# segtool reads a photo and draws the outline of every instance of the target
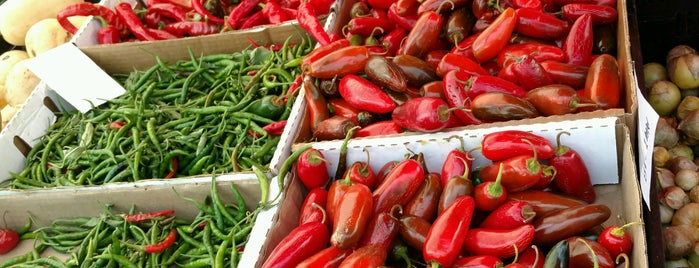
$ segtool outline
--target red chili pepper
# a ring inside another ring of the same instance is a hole
[[[469,178],[470,169],[460,175],[454,175],[447,181],[443,187],[443,191],[439,197],[438,204],[438,215],[442,213],[447,208],[457,199],[462,196],[473,196],[474,188],[473,182]]]
[[[168,172],[164,178],[167,179],[173,178],[176,173],[178,168],[178,162],[177,157],[173,157],[172,160],[172,168],[170,172]]]
[[[279,3],[272,1],[265,1],[263,9],[262,7],[262,12],[269,23],[274,24],[279,24],[283,22],[287,21],[291,19],[282,9]]]
[[[499,66],[505,67],[513,63],[518,59],[526,55],[532,57],[540,62],[547,61],[553,61],[560,62],[564,60],[565,56],[563,50],[555,45],[540,43],[523,43],[519,44],[510,44],[505,47],[498,53],[497,60]]]
[[[427,83],[420,87],[418,95],[424,97],[430,97],[441,98],[446,100],[446,96],[444,94],[444,82],[442,81],[434,81]]]
[[[187,10],[181,7],[174,4],[168,3],[159,3],[148,7],[148,12],[154,12],[164,17],[172,19],[179,22],[187,20]],[[198,1],[193,1],[196,2]]]
[[[615,7],[593,4],[575,3],[567,4],[561,7],[561,13],[563,18],[567,20],[572,22],[584,14],[588,14],[591,15],[593,25],[609,24],[616,22],[618,17],[618,13]]]
[[[161,3],[167,3],[174,4],[185,9],[190,10],[192,9],[192,4],[190,0],[146,0],[146,7]]]
[[[608,54],[602,54],[595,58],[589,68],[586,80],[584,94],[585,96],[601,106],[600,108],[605,109],[616,108],[620,106],[621,95],[623,94],[620,71],[618,63],[615,57]]]
[[[547,86],[543,86],[532,90],[527,93],[527,99],[544,115],[555,115],[570,114],[582,111],[595,110],[600,106],[584,96],[580,96],[576,90],[569,86],[561,84],[552,84]]]
[[[129,3],[123,2],[119,2],[114,7],[116,14],[136,38],[143,41],[153,41],[158,40],[158,37],[146,28],[145,28],[137,14],[136,14]]]
[[[351,130],[357,127],[350,119],[337,115],[335,115],[322,121],[317,125],[313,131],[313,137],[319,140],[330,140],[341,139],[347,136]]]
[[[534,219],[536,215],[531,205],[524,201],[506,201],[488,214],[484,220],[480,223],[480,228],[491,229],[512,229],[526,224],[530,224]]]
[[[542,164],[542,173],[540,178],[538,182],[529,189],[538,189],[536,190],[548,189],[551,184],[551,183],[555,177],[556,173],[555,168],[552,168],[554,167],[548,165]]]
[[[431,228],[431,222],[419,217],[407,215],[400,218],[400,225],[399,232],[402,240],[404,241],[413,248],[421,250],[424,246],[425,241],[428,233]]]
[[[357,183],[352,183],[347,188],[339,199],[333,213],[333,231],[330,239],[331,245],[343,249],[351,248],[358,244],[364,234],[367,226],[372,217],[372,209],[374,205],[371,190],[365,185]]]
[[[425,176],[424,170],[420,164],[416,161],[411,159],[406,159],[397,164],[391,170],[386,176],[383,182],[377,186],[372,195],[374,206],[374,214],[390,211],[394,205],[398,205],[403,206],[409,202],[420,187]]]
[[[480,75],[489,75],[490,73],[486,70],[478,63],[466,57],[457,55],[453,53],[448,53],[443,56],[436,70],[437,75],[440,77],[445,77],[448,72],[452,70],[460,70],[469,74],[473,76]]]
[[[570,267],[584,267],[607,268],[612,268],[616,266],[609,252],[598,242],[590,239],[578,236],[573,236],[566,239],[569,245],[569,262]]]
[[[220,32],[219,26],[208,22],[202,21],[181,21],[168,24],[164,26],[164,30],[178,36],[201,36],[206,35],[215,34]]]
[[[175,39],[179,38],[179,37],[171,33],[164,30],[146,28],[145,30],[156,40],[166,40]]]
[[[516,228],[507,230],[488,229],[480,228],[472,229],[468,231],[464,244],[464,249],[471,254],[480,255],[488,255],[500,258],[506,258],[513,257],[518,250],[527,248],[531,245],[534,238],[535,232],[534,228],[530,223]]]
[[[456,260],[450,267],[455,268],[489,268],[502,267],[504,264],[500,259],[493,256],[483,255],[473,256],[463,257]]]
[[[522,155],[530,156],[534,155],[534,149],[539,159],[548,159],[554,156],[554,147],[550,141],[536,134],[530,132],[517,130],[505,130],[486,134],[481,143],[481,149],[484,157],[493,161],[501,161],[515,156]],[[530,141],[531,144],[527,142],[522,140]]]
[[[417,97],[409,100],[395,108],[392,114],[392,119],[401,127],[411,131],[428,132],[434,132],[439,131],[449,126],[452,115],[448,104],[443,99],[428,97]]]
[[[362,111],[352,105],[342,98],[332,98],[327,101],[333,115],[339,115],[351,119],[355,124],[359,125],[357,118],[358,114]]]
[[[367,152],[367,161],[356,161],[351,164],[346,170],[344,176],[346,176],[354,183],[358,183],[366,185],[370,190],[374,189],[376,176],[373,170],[368,163],[369,161],[369,155]]]
[[[539,0],[512,0],[512,6],[517,9],[529,8],[530,9],[543,10],[543,3]]]
[[[573,197],[552,192],[539,190],[526,190],[526,191],[511,193],[508,196],[508,200],[517,201],[523,201],[531,205],[536,215],[543,216],[551,212],[558,210],[588,204],[585,202]]]
[[[573,207],[561,209],[542,215],[534,221],[535,233],[534,244],[544,246],[552,245],[561,240],[581,233],[589,229],[602,223],[608,219],[611,213],[610,208],[602,204],[590,204],[586,205],[581,205]]]
[[[135,223],[162,217],[167,217],[173,215],[175,211],[173,210],[162,210],[160,211],[152,212],[140,213],[123,215],[122,218],[123,218],[128,222]]]
[[[633,239],[625,229],[633,225],[642,224],[642,222],[633,222],[618,226],[613,225],[606,227],[600,234],[598,237],[597,242],[607,250],[613,259],[617,259],[619,255],[623,254],[630,255],[633,247]]]
[[[547,13],[540,9],[526,8],[520,8],[516,10],[517,19],[514,30],[519,33],[531,37],[547,39],[556,39],[565,36],[568,32],[570,28],[570,24],[566,21],[560,19],[553,14]]]
[[[310,3],[315,7],[317,14],[325,14],[329,13],[332,4],[336,2],[332,0],[309,0],[309,4]]]
[[[120,34],[118,29],[114,26],[110,25],[102,27],[98,30],[97,35],[97,39],[99,44],[115,44],[121,42]]]
[[[422,218],[431,222],[436,218],[437,214],[440,196],[442,193],[442,189],[440,175],[437,173],[428,173],[413,198],[406,204],[402,215],[410,215]]]
[[[109,124],[109,128],[112,129],[119,130],[128,123],[124,121],[114,121]]]
[[[296,166],[297,175],[307,189],[310,190],[316,188],[325,186],[328,182],[330,178],[328,174],[326,161],[323,154],[320,150],[314,148],[310,148],[302,152],[297,161]]]
[[[593,28],[591,15],[585,14],[576,19],[572,25],[568,34],[563,43],[563,50],[566,58],[565,62],[571,64],[586,66],[590,66],[592,55],[594,38],[593,37]]]
[[[517,97],[511,94],[500,92],[485,92],[475,97],[470,104],[470,110],[473,115],[480,120],[497,121],[505,121],[539,117],[540,115],[534,106],[528,101],[526,99]]]
[[[540,61],[541,66],[547,73],[550,78],[556,83],[569,85],[575,89],[581,89],[585,87],[585,83],[589,67],[586,66],[570,64],[558,61],[550,60]]]
[[[253,12],[258,5],[263,2],[260,0],[242,0],[231,10],[225,22],[226,22],[231,29],[236,29],[243,28],[239,26],[245,21],[243,19],[253,13]],[[201,13],[206,10],[205,8],[203,11],[197,10],[197,12]],[[225,23],[222,19],[220,23]],[[204,1],[202,0],[196,0],[199,1]],[[195,10],[197,9],[195,5]]]
[[[441,214],[437,218],[432,225],[426,238],[423,249],[423,255],[425,262],[433,267],[437,264],[443,267],[450,267],[457,257],[466,238],[471,221],[475,208],[474,199],[470,196],[463,196],[458,198]]]
[[[426,0],[422,1],[417,10],[417,14],[421,14],[425,12],[441,12],[440,7],[445,5],[444,2],[449,2],[448,7],[452,10],[458,9],[470,3],[470,1],[466,0],[455,0],[451,1],[439,0]]]
[[[475,201],[476,208],[480,211],[491,211],[495,209],[506,201],[507,195],[507,189],[503,188],[503,185],[501,184],[504,164],[502,162],[498,165],[499,169],[497,175],[494,181],[485,181],[481,183],[476,186],[473,192],[473,196]]]
[[[485,62],[495,57],[508,43],[514,29],[516,21],[516,14],[514,8],[507,8],[484,30],[474,42],[472,46],[474,55],[478,62]]]
[[[363,127],[355,132],[354,137],[364,137],[384,135],[398,134],[403,132],[402,128],[393,120],[385,120],[383,121],[379,121]]]
[[[16,247],[20,240],[20,236],[17,232],[17,231],[7,228],[0,228],[0,255],[3,254],[7,253],[11,251]]]
[[[401,213],[401,206],[394,206],[391,211],[377,214],[374,214],[366,229],[365,233],[359,244],[359,247],[363,247],[371,245],[377,246],[385,252],[389,249],[392,242],[398,233],[400,225],[399,220],[396,215]]]
[[[330,43],[329,45],[321,46],[313,50],[303,58],[301,66],[305,70],[313,62],[333,52],[342,48],[349,47],[350,43],[348,39],[342,38],[344,39],[339,39]]]
[[[483,121],[477,118],[471,113],[470,113],[465,110],[470,108],[470,103],[468,93],[465,89],[465,82],[472,74],[467,71],[456,69],[447,72],[443,78],[443,94],[450,107],[454,108],[457,107],[462,107],[465,109],[457,109],[453,111],[454,115],[465,125],[477,125],[483,123]],[[450,179],[442,173],[442,178],[446,180]]]
[[[390,20],[396,23],[400,27],[410,31],[413,29],[417,22],[418,18],[417,13],[413,14],[399,15],[397,9],[397,4],[392,4],[389,8],[387,14]]]
[[[521,248],[517,258],[517,263],[523,265],[527,268],[544,268],[545,259],[546,257],[542,251],[535,245],[533,245],[528,248],[522,251]]]
[[[432,49],[434,42],[425,42],[425,40],[437,40],[442,30],[444,21],[440,15],[433,11],[426,11],[428,12],[421,13],[413,28],[409,32],[403,44],[399,49],[397,53],[399,55],[411,55],[420,58],[422,58]]]
[[[293,97],[296,93],[298,89],[301,85],[303,81],[302,81],[304,76],[302,75],[297,75],[296,77],[287,90],[287,91],[284,97],[283,101],[286,105],[290,99],[293,99]]]
[[[276,122],[270,123],[262,127],[262,129],[270,135],[272,135],[277,136],[282,135],[284,129],[287,124],[288,120],[281,120]]]
[[[392,56],[396,54],[398,50],[403,39],[408,35],[408,31],[401,27],[397,27],[391,31],[383,36],[381,40],[381,44],[386,51],[386,56]]]
[[[330,37],[319,20],[318,15],[318,11],[314,5],[310,2],[301,1],[302,2],[297,9],[297,18],[299,25],[304,29],[322,46],[328,45],[331,41]]]
[[[470,179],[470,174],[472,170],[472,165],[474,158],[470,153],[466,151],[462,148],[463,149],[454,149],[450,151],[446,156],[442,164],[441,171],[441,186],[445,188],[447,181],[456,176],[466,179]]]
[[[329,232],[324,222],[309,222],[295,228],[278,243],[262,265],[263,268],[278,267],[293,267],[326,247],[329,239]]]
[[[533,156],[523,155],[514,156],[510,158],[490,164],[484,167],[479,174],[483,181],[496,181],[500,175],[500,164],[504,165],[501,182],[502,184],[508,192],[516,192],[525,190],[530,188],[537,183],[541,175],[543,169],[537,158],[537,153],[535,152]]]
[[[99,11],[94,3],[86,2],[80,2],[82,3],[77,3],[67,6],[58,12],[57,17],[56,17],[60,25],[68,32],[74,35],[77,33],[78,29],[67,19],[74,16],[99,16]]]
[[[554,167],[556,171],[556,175],[554,182],[559,190],[567,194],[571,195],[589,203],[595,202],[596,196],[587,167],[581,155],[574,149],[568,146],[562,145],[560,139],[562,134],[571,135],[567,132],[560,132],[557,136],[557,144],[555,156],[549,160],[550,165]]]
[[[523,55],[512,63],[513,67],[513,71],[517,80],[522,87],[523,88],[528,91],[541,86],[549,85],[553,83],[552,79],[549,77],[547,73],[535,58],[531,56],[527,55]]]
[[[338,267],[343,260],[352,253],[352,249],[340,249],[334,246],[330,246],[320,251],[309,257],[295,267],[300,268],[331,268]]]
[[[475,56],[474,56],[472,47],[473,43],[480,34],[481,33],[475,33],[468,36],[460,42],[453,47],[450,51],[450,53],[463,57],[467,58],[475,62],[476,60]]]
[[[474,99],[479,95],[483,93],[490,92],[501,92],[510,94],[520,98],[524,98],[527,94],[526,90],[518,85],[502,78],[490,75],[482,75],[480,76],[474,76],[470,78],[466,82],[465,89],[469,98]]]
[[[318,125],[321,122],[330,117],[329,111],[327,107],[327,103],[325,97],[321,93],[314,83],[312,77],[308,76],[304,76],[303,83],[303,88],[309,114],[311,130],[315,130]]]
[[[169,234],[168,235],[164,240],[157,243],[144,246],[144,251],[147,253],[159,253],[164,251],[169,248],[169,247],[175,243],[177,236],[177,232],[175,228],[172,228]]]
[[[385,263],[388,253],[388,251],[376,245],[367,245],[359,248],[355,250],[348,256],[343,261],[338,267],[341,268],[364,267],[379,267]]]
[[[328,191],[322,188],[314,188],[309,191],[304,200],[301,206],[299,217],[299,221],[298,226],[302,225],[309,222],[318,222],[329,223],[324,220],[326,216],[325,208],[327,203]]]
[[[377,35],[385,34],[391,32],[395,28],[395,24],[387,18],[380,18],[368,16],[360,17],[352,18],[345,27],[346,31],[351,34],[357,34],[361,36],[366,37]]]
[[[390,112],[396,108],[396,104],[387,93],[382,90],[379,86],[359,76],[352,74],[347,74],[340,79],[339,91],[341,96],[349,103],[353,106],[361,110],[382,114]]]
[[[250,15],[242,19],[242,24],[240,24],[239,29],[247,29],[258,26],[267,24],[268,22],[261,10],[259,11],[255,11]]]
[[[311,62],[305,70],[307,74],[313,77],[327,79],[335,77],[339,77],[358,73],[364,70],[366,63],[369,59],[369,52],[367,46],[347,46],[336,50]]]

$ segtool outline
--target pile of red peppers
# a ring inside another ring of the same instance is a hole
[[[526,267],[530,268],[555,267],[614,267],[624,261],[627,268],[633,242],[623,226],[601,226],[611,215],[610,207],[595,203],[596,196],[584,161],[574,149],[562,144],[561,140],[571,134],[561,131],[555,145],[547,139],[530,132],[514,130],[504,130],[485,135],[477,149],[456,148],[448,152],[440,170],[427,170],[422,153],[415,153],[402,160],[386,162],[379,171],[371,168],[369,154],[366,161],[346,163],[346,146],[341,147],[337,174],[333,180],[328,176],[327,165],[333,165],[325,159],[322,151],[307,146],[294,153],[296,176],[308,191],[301,206],[298,225],[269,254],[262,267]],[[473,170],[473,151],[479,149],[491,163]]]
[[[76,33],[78,29],[69,22],[68,18],[74,16],[93,16],[99,18],[103,24],[97,34],[98,44],[109,44],[133,41],[149,41],[173,39],[189,36],[199,36],[219,33],[225,31],[246,29],[262,25],[272,25],[299,18],[300,25],[309,31],[318,27],[322,28],[318,15],[327,14],[333,1],[325,0],[311,0],[303,3],[299,0],[146,0],[144,6],[133,6],[125,2],[120,2],[115,5],[113,10],[101,5],[88,2],[74,4],[66,7],[57,16],[57,20],[64,29],[72,34]],[[314,38],[320,38],[315,33]]]
[[[400,133],[404,131],[435,132],[445,128],[622,107],[623,87],[616,52],[616,25],[618,18],[615,0],[448,0],[394,0],[390,1],[360,0],[352,5],[348,21],[341,30],[345,38],[331,39],[309,54],[302,65],[305,73],[304,83],[311,127],[317,140],[340,139],[354,126],[360,126],[357,137]]]

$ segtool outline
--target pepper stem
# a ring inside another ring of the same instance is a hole
[[[370,154],[368,149],[366,148],[368,147],[364,147],[363,150],[366,153],[367,157],[366,163],[364,165],[360,165],[360,173],[365,174],[368,172],[370,160]]]
[[[630,226],[636,225],[639,224],[645,224],[642,222],[631,222],[621,226],[613,228],[610,232],[613,235],[619,237],[623,236],[625,232],[623,231]]]
[[[541,166],[539,162],[538,161],[538,156],[537,151],[535,146],[532,142],[527,139],[521,139],[522,142],[525,142],[529,144],[532,148],[533,153],[533,157],[528,159],[527,160],[527,168],[530,172],[535,174],[540,172]]]
[[[625,267],[628,268],[629,266],[629,258],[627,254],[625,253],[621,253],[616,257],[615,262],[617,265],[620,264],[620,258],[623,258],[624,264],[625,262]]]
[[[501,184],[502,177],[502,173],[504,168],[504,164],[500,162],[498,173],[495,181],[487,186],[487,190],[490,195],[494,197],[498,197],[502,196],[504,190]]]
[[[576,239],[577,241],[582,243],[588,248],[592,255],[593,265],[594,268],[599,268],[599,264],[597,258],[597,256],[594,250],[589,244],[588,242],[583,239],[579,237],[579,238]]]
[[[311,205],[311,206],[315,207],[320,210],[321,210],[322,216],[321,223],[324,225],[327,219],[327,213],[325,209],[320,205],[315,202],[314,201]]]
[[[570,149],[566,146],[564,146],[561,144],[561,140],[560,138],[562,134],[565,134],[569,136],[571,135],[569,132],[563,131],[559,133],[558,132],[556,139],[556,147],[555,154],[560,156],[561,155],[568,151]]]

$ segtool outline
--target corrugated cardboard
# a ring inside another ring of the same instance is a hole
[[[563,142],[575,150],[579,150],[591,172],[596,172],[591,177],[596,185],[597,203],[608,205],[612,211],[612,217],[602,225],[621,224],[617,215],[626,222],[643,222],[640,194],[629,128],[616,117],[586,119],[536,124],[515,124],[489,129],[469,129],[437,134],[417,134],[392,137],[360,139],[350,140],[348,144],[347,161],[351,163],[358,160],[366,161],[366,154],[363,150],[367,148],[371,154],[370,165],[375,170],[388,161],[403,159],[406,153],[424,153],[428,170],[433,171],[438,168],[448,151],[461,146],[460,140],[450,138],[454,136],[463,138],[465,148],[472,148],[479,143],[485,133],[506,129],[516,129],[529,131],[543,136],[555,142],[555,134],[561,131],[571,132],[571,136],[563,136]],[[256,266],[260,265],[282,238],[298,225],[299,210],[304,198],[306,191],[293,172],[286,179],[283,197],[274,217],[268,232]],[[635,242],[632,257],[632,267],[648,267],[647,262],[645,231],[642,225],[635,225],[630,231]],[[335,172],[341,141],[312,142],[314,148],[321,150],[330,164],[328,168],[331,178]],[[475,154],[474,166],[488,162],[481,155]]]

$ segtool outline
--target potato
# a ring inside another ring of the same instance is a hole
[[[6,105],[5,107],[0,110],[1,119],[1,123],[0,124],[2,125],[1,129],[4,129],[7,125],[7,124],[16,113],[19,109],[20,108],[10,105]]]
[[[21,106],[33,90],[38,84],[40,80],[36,75],[27,68],[26,64],[28,59],[19,62],[11,69],[5,82],[5,98],[8,104],[8,105]]]
[[[23,50],[10,50],[0,54],[0,85],[4,86],[7,76],[9,72],[16,63],[29,58],[29,55]]]
[[[26,33],[32,25],[41,20],[47,18],[55,18],[58,13],[64,8],[72,4],[84,2],[83,0],[7,0],[3,5],[0,15],[0,33],[7,43],[18,46],[24,46]]]
[[[34,57],[39,54],[56,47],[70,40],[72,35],[65,30],[63,28],[58,22],[56,18],[47,18],[35,23],[28,31],[25,38],[25,47],[27,52],[30,57]]]

